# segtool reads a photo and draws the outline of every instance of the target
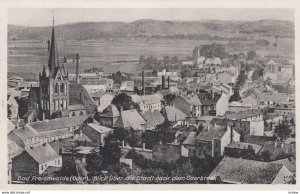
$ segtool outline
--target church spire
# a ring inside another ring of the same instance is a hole
[[[49,52],[49,56],[48,65],[51,76],[54,76],[56,67],[59,67],[58,55],[57,50],[55,38],[54,23],[54,17],[53,15],[52,28],[51,43]]]

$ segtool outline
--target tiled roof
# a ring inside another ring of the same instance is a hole
[[[283,102],[288,102],[288,93],[258,93],[258,99],[262,101],[275,101],[276,103]]]
[[[177,97],[170,103],[175,105],[174,106],[182,112],[187,116],[188,114],[188,117],[191,113],[190,107],[191,105],[186,99],[181,96],[177,96]]]
[[[137,103],[144,103],[145,105],[150,104],[155,104],[160,103],[162,99],[160,95],[158,94],[152,94],[150,95],[141,95],[143,96],[137,95],[131,95],[132,100]]]
[[[273,163],[278,164],[283,164],[290,172],[295,173],[296,171],[296,161],[294,157],[290,157],[290,158],[283,159],[275,161],[271,162]]]
[[[58,153],[47,143],[40,146],[31,148],[26,150],[26,151],[36,162],[40,164],[51,161],[60,157]]]
[[[252,160],[247,160],[240,158],[234,158],[224,157],[222,161],[218,165],[210,175],[209,177],[220,176],[221,180],[225,182],[233,183],[248,184],[271,184],[283,166],[282,164],[277,164],[271,163]]]
[[[116,117],[120,116],[120,114],[117,108],[114,104],[110,104],[109,106],[102,111],[102,113],[100,113],[100,116],[105,117]]]
[[[143,125],[147,123],[141,115],[136,109],[132,109],[130,110],[122,111],[121,114],[122,119],[124,127],[127,128],[132,128],[134,130],[142,130],[143,128],[142,124]]]
[[[250,148],[248,147],[251,146],[253,150],[257,151],[261,149],[263,147],[260,145],[250,143],[240,142],[233,142],[229,144],[225,147],[231,148],[246,149]]]
[[[13,133],[17,135],[21,140],[22,138],[22,140],[31,138],[39,136],[38,132],[34,129],[25,125],[25,127],[23,128],[21,128],[13,130]]]
[[[156,125],[162,124],[165,120],[165,119],[161,114],[159,111],[147,111],[144,113],[142,113],[143,118],[144,117],[147,122],[147,126],[148,130],[150,128],[155,128]]]
[[[81,125],[88,117],[87,115],[79,115],[81,116],[66,117],[49,120],[40,121],[28,124],[25,125],[35,130],[38,132],[42,132],[60,129]]]
[[[196,137],[196,132],[192,131],[193,132],[190,132],[182,144],[185,145],[195,145],[195,141],[197,136]]]
[[[101,134],[111,132],[109,131],[113,131],[113,129],[103,126],[99,125],[100,124],[88,123],[87,126],[88,126],[96,131]]]
[[[227,119],[234,120],[246,119],[247,118],[256,116],[261,115],[263,114],[261,110],[256,109],[252,109],[250,110],[242,111],[235,113],[224,114]]]
[[[200,133],[196,138],[197,140],[204,141],[212,141],[214,139],[221,139],[226,132],[227,131],[227,127],[225,126],[221,126],[217,125],[213,127],[213,129],[208,130],[204,130],[200,132]]]
[[[181,121],[186,119],[187,115],[183,112],[177,108],[173,106],[166,106],[165,108],[168,121],[172,122],[177,121]]]

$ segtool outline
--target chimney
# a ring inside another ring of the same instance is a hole
[[[170,79],[169,75],[167,79],[168,89],[170,88]]]
[[[142,92],[144,96],[145,94],[145,75],[143,70],[142,73],[142,88],[143,92]]]
[[[230,143],[234,142],[233,141],[233,126],[231,124],[230,129]]]
[[[122,141],[122,148],[126,147],[125,146],[125,143],[123,139]]]
[[[43,118],[41,119],[45,120],[45,112],[42,113]]]
[[[49,54],[50,48],[50,40],[47,40],[48,52]]]
[[[76,83],[79,84],[79,56],[77,52],[76,57]]]
[[[143,142],[142,145],[143,146],[142,149],[144,152],[145,148],[145,142]]]
[[[82,130],[80,130],[80,137],[82,137],[83,133],[82,134]]]
[[[174,145],[178,144],[177,143],[177,138],[175,136],[174,141]]]
[[[18,129],[19,128],[19,124],[20,120],[18,114],[17,116],[17,120],[15,128]]]
[[[165,77],[166,76],[162,75],[162,89],[165,89]]]

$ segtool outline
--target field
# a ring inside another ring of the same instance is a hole
[[[246,52],[254,48],[258,54],[267,55],[279,55],[294,58],[294,40],[286,38],[278,40],[278,47],[274,48],[273,46],[261,47],[256,46],[254,41],[247,41],[233,42],[229,43],[228,41],[201,41],[185,39],[186,40],[176,40],[138,39],[137,40],[125,39],[101,40],[97,40],[96,42],[76,41],[67,42],[65,41],[57,41],[59,54],[61,59],[66,55],[79,53],[80,57],[80,72],[91,67],[102,67],[106,73],[113,73],[119,70],[126,72],[133,72],[140,68],[137,64],[137,62],[125,62],[128,61],[137,61],[141,55],[149,56],[153,56],[157,58],[163,58],[163,56],[177,56],[181,59],[191,56],[194,47],[204,44],[218,43],[224,45],[227,51],[232,53],[239,52]],[[8,41],[8,72],[17,75],[30,75],[31,78],[37,78],[38,72],[42,70],[43,65],[47,63],[47,43],[39,40],[17,40],[17,41]],[[70,74],[75,72],[75,63],[69,63],[64,65]]]

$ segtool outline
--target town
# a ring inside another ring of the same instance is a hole
[[[137,62],[144,67],[133,74],[120,71],[113,73],[105,73],[102,68],[94,67],[80,71],[82,64],[80,60],[81,54],[75,52],[73,56],[64,56],[63,61],[59,59],[60,51],[56,42],[55,27],[53,23],[51,36],[47,42],[48,62],[40,71],[38,80],[34,81],[13,75],[8,75],[7,109],[8,137],[8,183],[17,184],[23,183],[32,184],[138,184],[184,184],[295,184],[296,177],[295,142],[295,63],[293,59],[285,57],[259,55],[254,49],[244,53],[228,53],[222,45],[214,43],[195,47],[188,58],[171,57],[167,56],[161,59],[149,56],[141,56]],[[69,73],[65,68],[66,63],[72,63],[77,73]]]

